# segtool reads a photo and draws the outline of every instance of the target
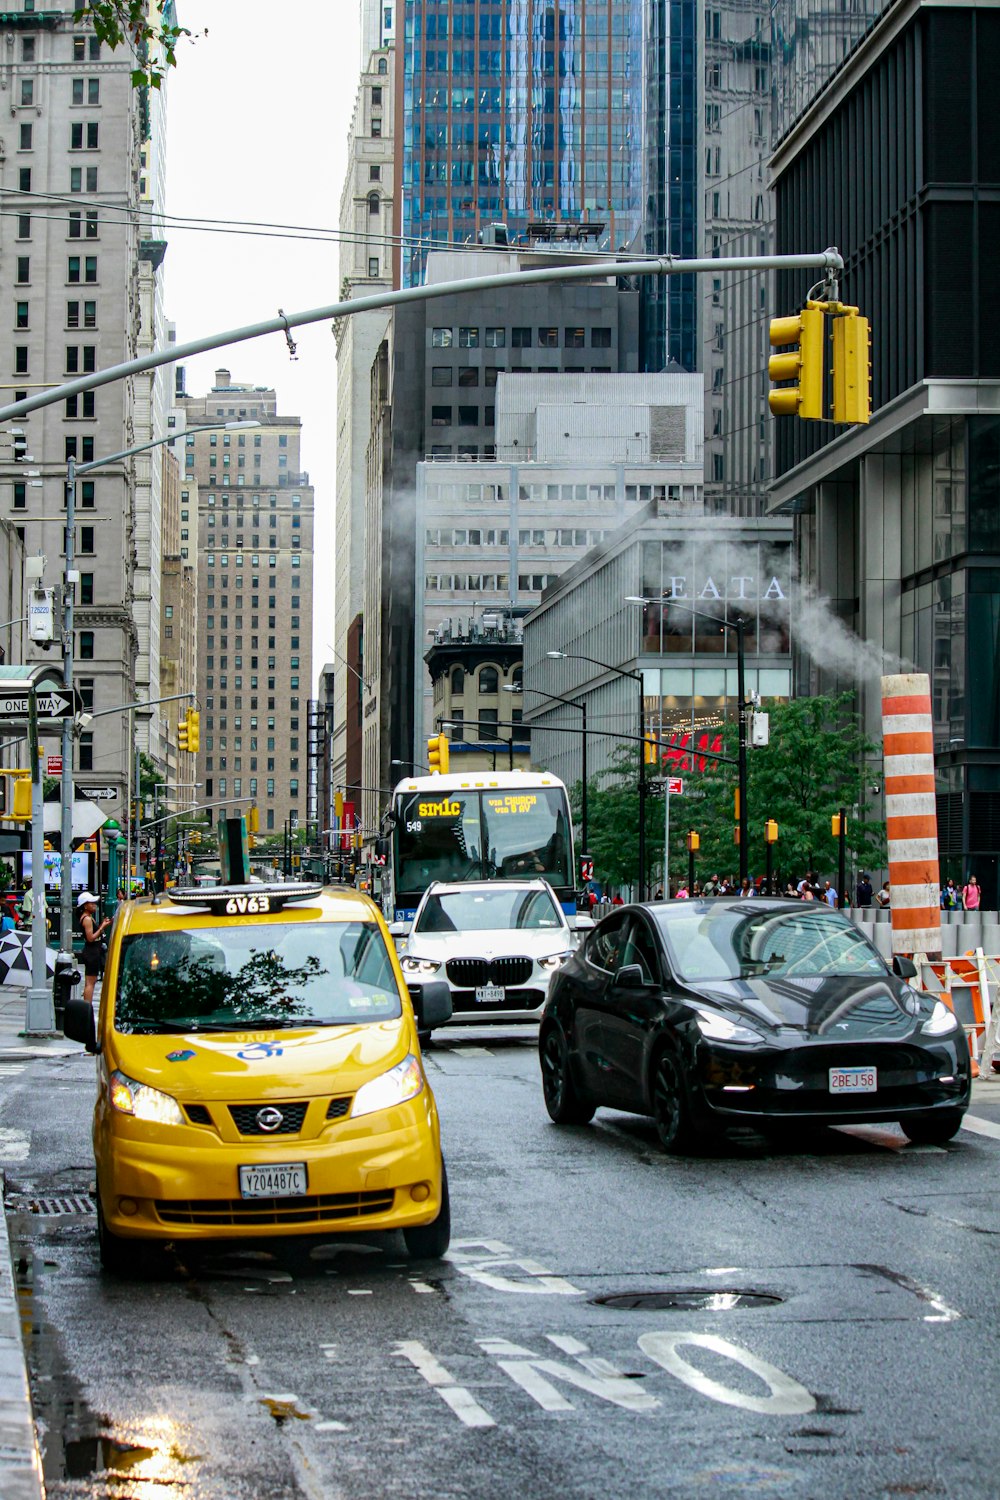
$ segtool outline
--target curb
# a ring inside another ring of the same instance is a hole
[[[5,1211],[0,1197],[0,1493],[4,1500],[44,1500],[44,1487],[33,1417],[21,1326],[21,1318],[15,1285]],[[0,1173],[0,1195],[5,1185]]]

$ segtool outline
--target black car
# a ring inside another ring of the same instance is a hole
[[[898,1122],[913,1143],[944,1143],[957,1133],[970,1098],[971,1068],[966,1037],[949,1006],[906,982],[916,974],[909,960],[897,956],[891,968],[846,916],[822,904],[763,899],[644,903],[621,908],[604,919],[552,980],[539,1037],[543,1092],[549,1114],[555,1123],[587,1123],[600,1104],[653,1117],[662,1147],[675,1152],[690,1149],[719,1126]]]

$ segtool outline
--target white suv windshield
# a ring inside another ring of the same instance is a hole
[[[562,926],[560,913],[548,891],[518,889],[499,885],[488,890],[474,890],[429,894],[413,930],[422,933],[441,933],[480,930],[557,930]]]
[[[400,999],[389,956],[378,928],[372,923],[322,923],[312,922],[211,926],[131,936],[122,945],[113,1024],[119,1032],[139,1033],[208,1030],[222,1031],[347,1024],[400,1017]]]

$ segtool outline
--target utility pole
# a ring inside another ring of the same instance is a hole
[[[72,878],[74,717],[69,715],[63,718],[61,736],[62,767],[61,780],[61,823],[60,938],[62,949],[72,952]],[[65,488],[65,509],[62,636],[64,685],[72,697],[74,667],[74,592],[77,576],[74,566],[76,463],[72,455],[68,460]]]

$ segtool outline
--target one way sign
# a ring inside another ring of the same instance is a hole
[[[55,719],[65,718],[73,714],[75,707],[73,691],[65,689],[54,689],[36,695],[37,714],[42,718]],[[0,719],[27,720],[29,713],[29,693],[7,693],[0,695]]]

